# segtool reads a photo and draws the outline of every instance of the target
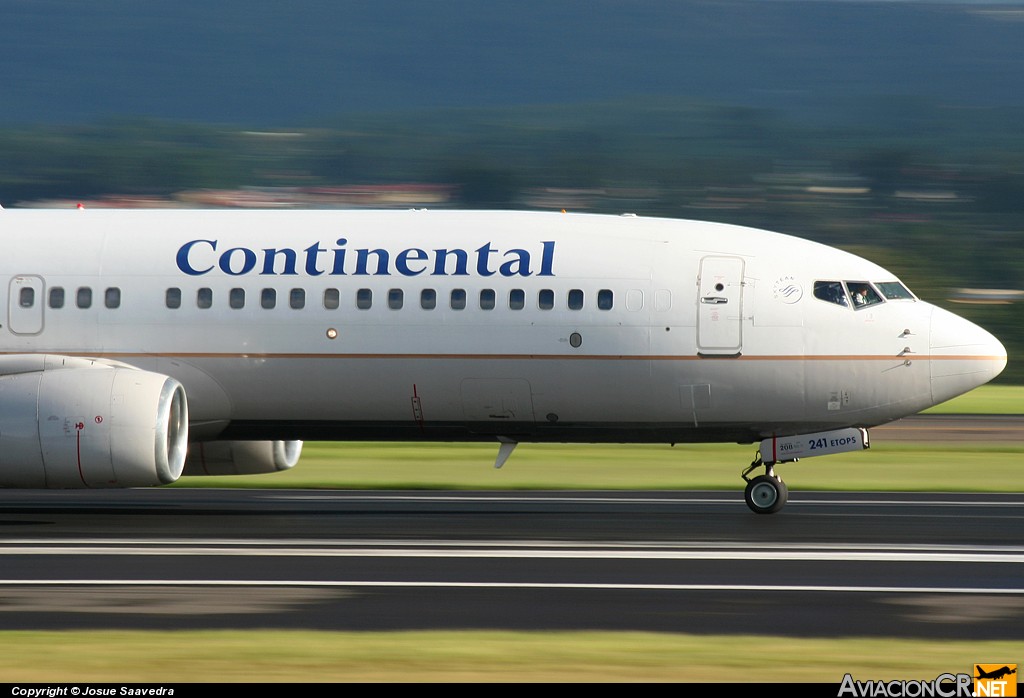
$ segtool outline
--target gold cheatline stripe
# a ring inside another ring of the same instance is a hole
[[[370,359],[393,360],[427,359],[468,360],[554,360],[619,361],[848,361],[930,361],[968,360],[983,361],[1002,360],[1003,356],[964,355],[910,356],[884,355],[712,355],[705,356],[685,355],[605,355],[543,354],[458,354],[450,353],[387,354],[365,353],[338,354],[326,353],[244,353],[222,352],[109,352],[87,353],[54,350],[39,352],[0,352],[0,356],[35,354],[73,355],[85,358],[211,358],[284,359]]]

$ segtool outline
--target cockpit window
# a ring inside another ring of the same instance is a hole
[[[880,282],[875,284],[879,290],[887,300],[915,300],[913,295],[901,282]]]
[[[882,298],[868,282],[856,282],[848,281],[846,283],[855,309],[858,309],[883,302]]]
[[[836,304],[845,307],[849,307],[849,302],[842,283],[838,281],[816,281],[814,285],[814,296],[818,299]]]
[[[907,299],[914,300],[912,295],[900,282],[891,282],[877,285],[884,290],[885,298],[879,293],[871,283],[863,281],[816,281],[814,285],[814,296],[818,299],[844,307],[851,307],[858,309],[885,302],[885,299]]]

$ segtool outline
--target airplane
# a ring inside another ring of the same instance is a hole
[[[777,512],[789,497],[775,466],[802,458],[870,447],[867,429],[923,410],[990,381],[1006,366],[1006,350],[994,336],[970,322],[918,298],[889,271],[847,252],[783,234],[719,223],[597,214],[437,210],[5,210],[0,211],[5,250],[0,266],[7,295],[0,333],[0,486],[36,488],[136,487],[168,484],[183,475],[273,472],[295,466],[305,440],[483,441],[497,444],[499,468],[520,442],[657,443],[732,442],[758,444],[758,455],[744,472],[746,505],[758,515]]]
[[[975,678],[980,679],[989,679],[998,680],[1012,674],[1016,674],[1016,667],[1012,668],[1007,665],[1001,667],[990,672],[984,670],[978,665],[976,665],[976,674]]]

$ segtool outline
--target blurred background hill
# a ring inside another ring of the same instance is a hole
[[[1024,306],[1018,292],[1024,285],[1024,5],[1016,2],[695,1],[637,0],[478,2],[467,0],[292,3],[98,0],[3,0],[0,27],[0,205],[11,206],[140,206],[467,207],[556,209],[698,218],[758,226],[823,241],[869,257],[899,274],[920,296],[969,316],[1005,340],[1012,358],[1002,381],[1024,383]]]
[[[5,68],[0,123],[79,122],[112,116],[139,115],[192,121],[279,125],[308,124],[343,113],[437,107],[480,107],[597,102],[642,95],[665,95],[806,113],[811,109],[835,115],[856,107],[863,97],[894,95],[929,97],[978,106],[1024,104],[1020,81],[1024,50],[1019,4],[757,0],[527,0],[484,2],[476,0],[378,0],[374,2],[227,0],[213,3],[197,0],[4,0],[0,37],[0,62]]]

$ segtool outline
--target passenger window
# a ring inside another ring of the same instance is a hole
[[[294,288],[290,290],[289,299],[289,304],[292,309],[302,309],[305,305],[305,290],[301,288]]]
[[[852,299],[854,308],[857,309],[884,302],[880,295],[866,282],[846,282]]]
[[[837,281],[816,281],[814,284],[814,296],[818,299],[845,307],[849,307],[849,302],[842,283]]]
[[[579,289],[573,289],[569,291],[568,298],[568,307],[572,310],[581,310],[584,306],[584,292]]]
[[[467,295],[465,289],[453,289],[451,293],[451,297],[450,301],[452,309],[457,310],[465,309],[466,305]]]
[[[76,300],[76,304],[78,308],[86,309],[91,307],[92,301],[92,290],[88,287],[81,287],[77,289]]]
[[[393,310],[401,310],[404,304],[404,291],[401,289],[390,289],[388,292],[388,307]]]
[[[229,306],[233,309],[240,309],[244,307],[245,303],[245,291],[241,288],[232,288],[229,293]]]
[[[197,292],[197,306],[201,309],[208,309],[212,306],[213,298],[212,289],[203,287],[205,288],[199,288]]]
[[[603,310],[610,310],[613,306],[613,292],[607,289],[603,289],[598,292],[597,303],[598,309]]]
[[[357,290],[356,299],[356,305],[358,309],[365,310],[370,309],[372,304],[372,290],[366,288]]]
[[[116,287],[110,287],[105,290],[105,295],[104,299],[105,307],[109,309],[114,309],[119,308],[121,301],[121,290]]]
[[[174,287],[166,289],[165,298],[165,304],[168,309],[178,309],[181,305],[181,292],[180,288]],[[63,298],[61,300],[63,303]]]
[[[325,309],[332,310],[337,310],[340,306],[340,293],[338,289],[334,288],[329,288],[324,290],[323,301],[323,305]]]
[[[276,289],[270,288],[264,288],[261,293],[261,307],[264,309],[274,309],[276,306]]]
[[[421,309],[432,310],[436,308],[436,291],[433,289],[423,289],[421,292]]]
[[[554,306],[554,292],[549,289],[542,289],[538,295],[538,307],[542,310],[551,310]]]
[[[513,310],[522,310],[525,305],[525,292],[521,289],[512,289],[509,294],[509,308]]]
[[[19,298],[19,306],[22,308],[29,308],[33,307],[35,300],[34,298],[35,294],[34,288],[28,287],[24,287],[20,289]]]
[[[480,293],[479,303],[482,310],[492,310],[495,308],[496,300],[496,295],[494,289],[483,289]]]
[[[64,307],[65,299],[65,292],[63,287],[52,287],[49,292],[49,308],[59,309]]]

